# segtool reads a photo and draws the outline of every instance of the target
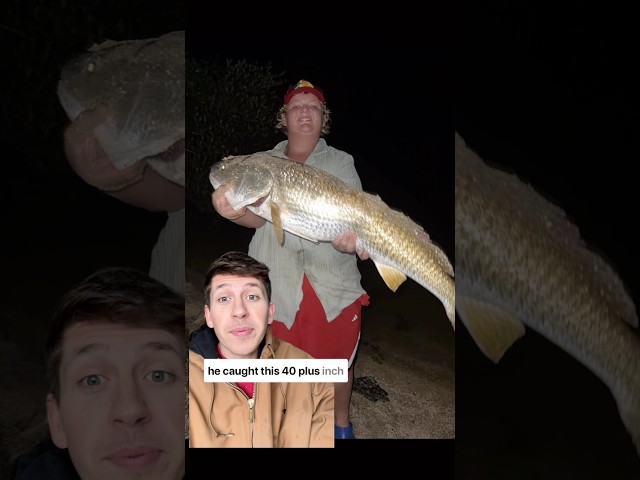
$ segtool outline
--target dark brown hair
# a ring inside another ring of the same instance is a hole
[[[60,366],[64,334],[72,325],[83,322],[107,322],[138,327],[164,329],[182,339],[184,335],[185,321],[185,304],[184,297],[142,271],[127,267],[106,267],[95,272],[74,287],[61,298],[53,315],[46,345],[46,356],[45,360],[48,389],[60,402]]]
[[[230,251],[221,256],[211,264],[207,272],[204,283],[204,295],[205,305],[209,305],[212,279],[217,275],[226,274],[240,276],[252,277],[260,281],[264,285],[267,295],[267,299],[270,303],[271,295],[271,284],[269,276],[269,268],[263,263],[256,260],[252,257],[245,253],[236,251]]]

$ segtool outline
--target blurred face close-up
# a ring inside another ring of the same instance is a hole
[[[52,439],[59,448],[67,448],[81,479],[181,479],[184,474],[184,367],[181,341],[168,331],[157,328],[139,328],[109,323],[80,323],[72,326],[64,335],[60,371],[60,398],[58,402],[51,394],[46,401]]]
[[[323,116],[322,107],[322,103],[313,93],[298,93],[292,97],[287,106],[286,123],[288,135],[299,133],[302,134],[314,134],[319,136],[322,128],[322,122]]]
[[[264,336],[268,325],[272,323],[275,309],[275,305],[269,303],[264,285],[258,280],[252,277],[246,277],[225,274],[213,276],[209,305],[205,305],[205,316],[208,327],[213,328],[220,343],[220,349],[224,357],[235,359],[253,359],[258,357],[258,347]]]

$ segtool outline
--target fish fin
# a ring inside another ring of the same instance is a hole
[[[280,213],[280,209],[277,203],[273,202],[270,205],[272,221],[278,243],[282,246],[284,245],[284,231],[282,225],[281,217]]]
[[[374,262],[377,269],[385,283],[394,293],[400,285],[407,279],[406,275],[400,271],[392,267]]]
[[[273,202],[270,204],[271,212],[271,216],[277,240],[281,246],[284,245],[284,229],[282,225],[281,211],[277,203]],[[288,231],[293,234],[300,237],[317,244],[319,243],[319,240],[303,235],[293,230],[289,229]]]
[[[458,294],[456,300],[456,309],[461,319],[480,350],[494,363],[498,363],[506,351],[521,337],[525,334],[525,325],[511,313],[494,305],[462,295]]]

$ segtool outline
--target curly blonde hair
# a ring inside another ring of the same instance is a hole
[[[331,120],[330,116],[331,112],[324,101],[322,104],[322,121],[323,125],[320,134],[321,138],[322,137],[330,133],[330,126]],[[277,114],[277,120],[276,129],[281,131],[288,136],[287,128],[283,120],[285,118],[287,111],[287,106],[285,103],[279,110]]]

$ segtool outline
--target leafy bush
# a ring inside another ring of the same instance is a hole
[[[273,74],[271,64],[262,65],[250,63],[243,59],[202,60],[187,56],[186,63],[186,162],[187,196],[192,204],[202,211],[213,211],[210,198],[213,189],[209,180],[209,172],[212,165],[226,156],[252,153],[272,148],[283,136],[275,129],[277,112],[282,102],[283,73]]]

